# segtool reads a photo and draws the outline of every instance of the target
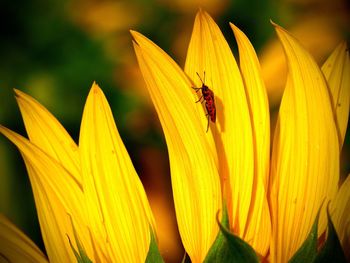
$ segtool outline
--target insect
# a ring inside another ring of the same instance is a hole
[[[205,84],[205,70],[204,73],[204,82],[201,78],[198,73],[199,72],[196,72],[197,76],[198,76],[202,83],[202,87],[198,88],[196,87],[192,87],[197,93],[200,89],[202,93],[202,94],[198,101],[196,101],[196,103],[201,102],[201,103],[205,102],[206,111],[207,111],[206,115],[208,119],[207,129],[206,132],[208,132],[209,126],[209,118],[214,124],[216,120],[216,110],[214,98],[214,94],[212,90],[207,86]]]

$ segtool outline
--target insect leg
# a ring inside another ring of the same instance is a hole
[[[199,99],[199,100],[196,101],[196,103],[200,102],[202,100],[203,96],[202,95]]]
[[[210,120],[209,122],[210,115],[208,114],[207,113],[207,118],[208,122],[207,123],[207,127],[206,132],[208,132],[209,128],[209,124]]]

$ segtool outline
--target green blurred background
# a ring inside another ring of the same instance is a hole
[[[209,12],[217,22],[236,54],[236,45],[228,22],[233,22],[247,34],[260,56],[264,75],[269,92],[273,124],[283,88],[285,69],[282,50],[276,44],[276,39],[270,19],[294,32],[321,63],[341,39],[347,36],[349,25],[349,5],[346,1],[288,0],[284,1],[238,0],[234,1],[138,0],[127,1],[93,0],[52,0],[12,1],[6,0],[0,2],[0,123],[21,134],[26,134],[14,97],[13,88],[19,89],[34,97],[54,114],[77,142],[82,111],[91,84],[96,81],[104,91],[110,103],[119,131],[137,171],[143,181],[162,233],[160,240],[162,253],[169,262],[179,262],[183,254],[177,231],[172,201],[167,152],[161,128],[139,72],[133,51],[129,29],[137,30],[151,39],[168,53],[182,66],[184,62],[195,15],[199,6]],[[13,145],[0,135],[0,212],[4,213],[44,250],[31,190],[25,167],[19,153]],[[349,173],[348,161],[343,160],[342,175]],[[349,140],[347,136],[344,156],[348,156]]]

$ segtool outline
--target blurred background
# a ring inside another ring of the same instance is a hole
[[[270,23],[270,19],[293,32],[321,64],[340,41],[349,37],[349,0],[285,0],[281,1],[241,0],[205,0],[201,1],[175,0],[39,0],[2,0],[0,6],[0,123],[21,134],[26,134],[13,93],[13,88],[19,89],[34,97],[54,114],[77,142],[83,107],[90,87],[95,80],[104,91],[110,103],[120,133],[136,169],[144,184],[156,218],[161,252],[168,262],[180,262],[184,252],[178,235],[173,205],[167,151],[161,127],[140,74],[133,50],[129,29],[137,30],[151,39],[183,66],[196,12],[200,6],[214,17],[236,55],[236,44],[228,22],[232,22],[245,32],[257,50],[268,90],[272,117],[272,128],[275,120],[285,81],[286,69],[283,52]],[[0,211],[6,215],[44,250],[31,190],[24,164],[17,149],[0,135]],[[343,176],[349,173],[349,135],[345,142],[341,171]]]

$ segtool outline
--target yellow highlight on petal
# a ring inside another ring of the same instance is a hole
[[[244,33],[231,23],[229,23],[235,35],[239,50],[240,62],[240,67],[245,86],[252,126],[254,149],[254,171],[253,184],[249,214],[243,237],[247,242],[251,244],[258,254],[265,256],[268,251],[270,242],[271,230],[270,214],[267,199],[267,193],[269,172],[270,150],[270,132],[269,109],[266,89],[261,75],[261,71],[257,56],[252,45]]]
[[[27,132],[31,142],[35,144],[49,155],[55,159],[71,173],[81,186],[80,161],[78,151],[78,147],[64,128],[48,110],[30,96],[19,90],[15,89],[16,97]]]
[[[112,262],[145,262],[150,242],[150,225],[154,226],[152,214],[143,188],[117,130],[110,107],[101,89],[94,82],[88,96],[84,110],[81,127],[79,145],[81,161],[84,192],[86,199],[89,226],[99,245]]]
[[[254,172],[254,164],[252,130],[247,99],[240,71],[228,44],[222,34],[219,28],[211,17],[205,12],[201,10],[197,13],[188,50],[185,67],[185,71],[198,86],[201,82],[196,75],[196,71],[200,74],[206,73],[206,83],[213,91],[215,96],[217,120],[215,125],[211,124],[212,129],[215,142],[215,148],[218,156],[219,164],[219,172],[221,179],[223,191],[223,195],[227,204],[231,227],[235,233],[242,237],[248,220],[249,208],[250,210]],[[205,119],[202,119],[203,127],[206,126]]]
[[[144,262],[148,252],[150,240],[150,228],[155,226],[151,210],[146,195],[116,128],[110,108],[100,88],[94,84],[89,95],[84,111],[80,139],[79,150],[66,131],[48,111],[31,97],[17,90],[17,98],[32,142],[0,125],[0,131],[18,147],[26,164],[33,191],[43,238],[50,262],[74,262],[76,259],[69,241],[73,240],[78,237],[88,257],[94,262]],[[73,230],[72,221],[75,227],[76,235]]]
[[[211,134],[206,132],[201,120],[206,117],[202,111],[198,110],[192,84],[176,63],[158,47],[152,42],[138,32],[130,31],[135,41],[134,47],[141,71],[161,122],[167,143],[170,161],[172,186],[177,220],[181,238],[186,251],[193,262],[202,262],[215,239],[218,232],[218,226],[216,220],[216,213],[221,210],[221,202],[220,179],[218,173],[216,153],[210,147],[213,143]]]
[[[77,221],[77,229],[83,245],[91,259],[93,255],[89,234],[85,217],[85,204],[82,190],[70,173],[54,159],[28,140],[4,127],[0,125],[0,132],[15,144],[21,152],[27,168],[29,177],[31,183],[35,201],[44,242],[50,261],[54,262],[58,262],[63,260],[68,262],[76,260],[70,247],[67,236],[73,237],[73,232],[69,217],[69,213]]]

